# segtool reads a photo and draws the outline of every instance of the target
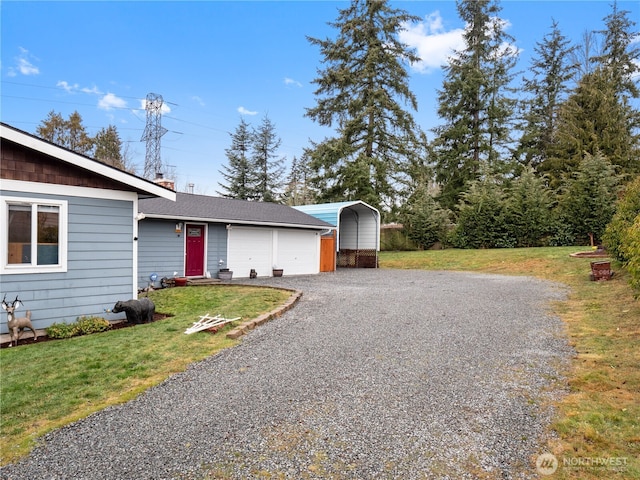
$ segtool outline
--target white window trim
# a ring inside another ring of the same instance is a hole
[[[0,224],[4,233],[0,241],[0,274],[14,274],[47,273],[67,272],[68,232],[68,202],[63,200],[54,200],[42,198],[26,197],[10,197],[2,196],[0,203]],[[59,247],[58,258],[58,264],[54,265],[14,264],[8,264],[8,212],[10,204],[27,204],[36,205],[55,206],[59,208],[59,226],[58,243]]]

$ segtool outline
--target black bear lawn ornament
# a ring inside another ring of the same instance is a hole
[[[135,324],[152,322],[155,311],[155,306],[153,302],[146,297],[145,297],[138,300],[118,301],[112,310],[113,313],[119,313],[124,311],[126,314],[127,323],[137,323]]]

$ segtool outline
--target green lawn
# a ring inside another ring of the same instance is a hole
[[[127,401],[176,372],[182,371],[190,364],[238,343],[226,338],[223,330],[215,335],[204,332],[187,335],[183,332],[204,314],[220,314],[228,318],[241,317],[245,320],[254,318],[283,304],[290,297],[290,292],[275,289],[217,285],[166,289],[153,292],[150,296],[156,304],[156,311],[173,315],[161,321],[103,333],[0,350],[1,381],[0,386],[0,453],[3,464],[26,454],[33,445],[34,439],[51,430],[88,415],[109,405]]]

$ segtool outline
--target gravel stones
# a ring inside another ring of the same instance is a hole
[[[566,390],[561,374],[571,355],[560,320],[548,314],[549,302],[565,298],[562,286],[530,278],[447,272],[345,269],[328,274],[250,280],[252,284],[267,284],[302,290],[303,296],[292,310],[246,334],[240,345],[194,365],[124,405],[109,408],[46,436],[28,458],[0,470],[6,479],[118,479],[289,478],[406,478],[535,478],[535,455],[543,450],[553,412],[550,402]]]

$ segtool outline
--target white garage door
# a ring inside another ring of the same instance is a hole
[[[273,265],[273,231],[269,229],[252,228],[232,227],[228,232],[228,266],[234,273],[234,277],[243,278],[249,277],[250,270],[255,269],[259,276],[270,276]]]
[[[276,259],[278,267],[284,269],[284,274],[312,274],[319,273],[319,260],[320,238],[319,233],[312,231],[276,230],[275,235],[277,248],[276,249],[277,254]]]

